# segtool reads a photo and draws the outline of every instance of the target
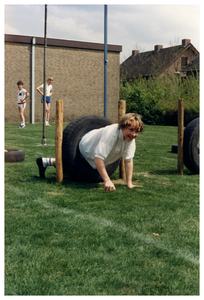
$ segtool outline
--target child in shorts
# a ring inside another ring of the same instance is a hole
[[[51,84],[53,81],[53,77],[49,77],[47,80],[46,89],[46,114],[45,125],[48,126],[52,126],[49,123],[50,107],[51,100],[50,98],[53,92],[53,88]],[[35,89],[42,95],[41,102],[42,104],[44,100],[43,87],[44,89],[44,84],[43,84],[39,86]]]
[[[82,137],[79,143],[79,148],[80,152],[85,160],[90,164],[92,168],[97,169],[100,175],[104,182],[105,188],[103,188],[107,191],[115,190],[115,187],[110,178],[106,170],[106,166],[116,161],[122,157],[125,162],[125,169],[126,175],[127,185],[130,189],[136,187],[132,184],[133,164],[133,158],[135,154],[136,147],[135,140],[139,133],[143,132],[144,128],[144,124],[138,114],[129,113],[124,115],[121,119],[118,124],[114,124],[104,127],[97,129],[92,130],[86,134]],[[51,165],[55,166],[55,158],[37,158],[36,163],[38,164],[40,177],[45,178],[44,172],[45,174],[46,167]]]
[[[26,128],[25,123],[25,119],[24,112],[26,105],[26,100],[29,96],[29,94],[23,87],[23,82],[19,80],[17,83],[18,89],[18,97],[17,101],[18,107],[21,123],[21,125],[17,128]]]

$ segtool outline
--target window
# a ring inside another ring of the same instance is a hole
[[[182,67],[187,65],[188,63],[188,57],[182,57],[181,60],[181,65]]]

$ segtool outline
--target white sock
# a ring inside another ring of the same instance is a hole
[[[54,158],[42,158],[43,167],[47,168],[45,167],[49,166],[53,166]]]
[[[21,126],[25,125],[25,121],[22,121],[21,124]]]

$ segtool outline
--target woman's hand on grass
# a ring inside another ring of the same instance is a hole
[[[96,167],[104,182],[105,186],[104,190],[107,191],[117,190],[116,189],[114,185],[110,179],[110,178],[105,167],[104,162],[101,158],[95,157],[94,160]]]
[[[109,181],[104,182],[105,186],[104,190],[107,191],[117,190],[116,189],[114,185],[111,180],[107,180]]]

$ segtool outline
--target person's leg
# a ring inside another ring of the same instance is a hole
[[[37,158],[36,160],[37,166],[38,164],[40,178],[45,178],[45,171],[48,166],[54,166],[54,167],[56,166],[55,162],[55,158]]]
[[[26,108],[22,107],[18,107],[19,111],[20,118],[21,122],[21,125],[18,127],[24,128],[25,127],[25,123],[24,110]]]
[[[50,103],[46,102],[45,107],[45,111],[46,109],[45,114],[45,126],[52,126],[49,124],[49,120],[50,108]],[[42,104],[44,101],[44,96],[42,96],[41,101]],[[46,99],[47,101],[47,96]],[[48,101],[50,101],[49,99]]]
[[[50,126],[49,122],[50,108],[50,103],[46,103],[46,126]]]

